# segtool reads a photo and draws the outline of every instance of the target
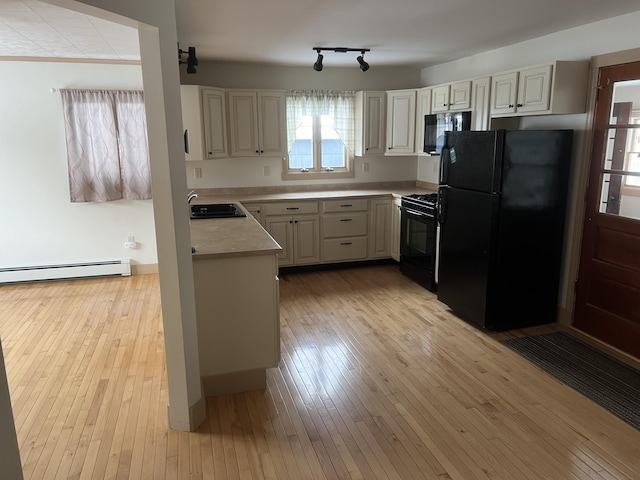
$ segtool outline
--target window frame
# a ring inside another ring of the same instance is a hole
[[[634,129],[634,130],[638,131],[638,135],[631,136],[627,141],[625,164],[625,169],[630,171],[630,165],[633,155],[640,156],[640,148],[632,151],[631,148],[634,142],[639,143],[636,141],[640,140],[640,117],[636,111],[634,111],[634,115],[630,120],[632,125],[638,125],[638,128]],[[634,185],[627,183],[629,177],[627,174],[621,188],[621,195],[640,196],[640,185]]]
[[[322,159],[322,134],[321,115],[312,115],[312,135],[313,167],[308,170],[290,167],[288,154],[283,160],[283,179],[319,179],[328,177],[335,178],[355,178],[355,173],[353,167],[354,156],[343,142],[343,147],[345,154],[345,167],[334,167],[330,169],[321,165]]]

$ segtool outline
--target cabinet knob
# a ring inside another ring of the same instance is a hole
[[[260,153],[264,153],[264,150],[260,150]]]
[[[523,107],[523,104],[517,104],[518,109],[519,108]]]
[[[259,150],[256,150],[255,153],[260,153]]]
[[[508,106],[509,108],[513,108],[515,106],[513,104],[509,104]]]

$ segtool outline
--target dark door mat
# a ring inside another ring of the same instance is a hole
[[[640,371],[590,346],[563,332],[555,332],[546,334],[510,339],[500,342],[540,368],[617,416],[640,431]]]

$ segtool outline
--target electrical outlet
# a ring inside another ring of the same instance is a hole
[[[263,175],[266,176],[270,176],[270,167],[268,166],[263,166]]]
[[[200,168],[195,168],[194,171],[194,176],[197,180],[198,179],[202,178],[202,169]]]
[[[362,171],[366,173],[369,172],[369,163],[366,163],[366,162],[362,164]]]

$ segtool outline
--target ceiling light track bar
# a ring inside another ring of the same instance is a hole
[[[363,53],[372,51],[368,48],[357,48],[335,47],[313,47],[313,51],[314,50],[319,53],[322,51],[332,51],[338,53],[355,52],[359,52]]]

